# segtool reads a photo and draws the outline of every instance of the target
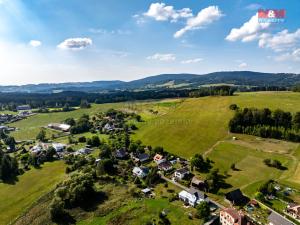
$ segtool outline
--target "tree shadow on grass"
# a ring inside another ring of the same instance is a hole
[[[80,208],[87,212],[95,211],[96,210],[98,205],[102,204],[104,201],[108,199],[108,196],[104,193],[106,192],[96,192],[94,195],[89,197],[88,199],[81,203]]]

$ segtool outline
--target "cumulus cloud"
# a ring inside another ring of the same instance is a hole
[[[231,29],[230,33],[227,35],[226,40],[231,41],[236,41],[240,40],[243,42],[247,42],[252,41],[259,38],[259,37],[262,33],[266,31],[266,29],[270,27],[271,23],[259,23],[258,20],[258,15],[257,13],[253,16],[252,16],[250,20],[246,22],[239,28],[235,28]]]
[[[261,35],[258,43],[260,47],[264,48],[268,48],[278,52],[291,49],[292,48],[300,43],[300,29],[298,29],[293,33],[289,33],[286,29],[273,35],[271,34],[265,34]]]
[[[193,30],[199,29],[204,27],[209,24],[220,19],[223,15],[221,11],[218,7],[219,6],[210,6],[208,7],[203,9],[195,16],[188,19],[185,27],[177,31],[174,35],[175,38],[179,38],[180,37],[188,31]]]
[[[142,15],[153,18],[158,21],[167,21],[176,22],[178,19],[183,18],[193,17],[192,10],[189,8],[185,8],[178,10],[174,9],[174,7],[172,6],[168,6],[164,3],[152,3],[149,8],[147,12]]]
[[[248,66],[247,63],[243,62],[239,64],[238,67],[241,68],[246,68]]]
[[[38,40],[31,40],[28,44],[33,47],[38,47],[42,45],[42,42]]]
[[[186,64],[197,63],[203,61],[203,59],[201,58],[193,58],[195,59],[190,59],[181,61],[182,64]]]
[[[300,62],[300,48],[299,48],[295,50],[294,50],[291,52],[285,53],[281,55],[274,57],[275,61],[293,61]]]
[[[58,48],[66,50],[68,49],[75,50],[79,50],[84,49],[91,45],[92,45],[92,40],[89,38],[70,38],[65,40],[57,46]]]
[[[172,61],[176,60],[176,56],[173,54],[163,54],[157,53],[151,56],[148,56],[147,59],[151,60],[166,61]]]

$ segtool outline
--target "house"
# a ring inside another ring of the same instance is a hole
[[[172,164],[168,161],[164,161],[163,163],[162,161],[159,165],[158,163],[158,169],[166,172],[172,170],[173,168]]]
[[[73,154],[75,155],[85,155],[90,154],[92,150],[88,148],[82,148],[80,149]]]
[[[156,163],[157,164],[159,164],[167,160],[161,155],[160,154],[156,154],[153,159]]]
[[[70,130],[71,126],[67,124],[51,123],[49,125],[48,123],[48,128],[60,131],[67,132]]]
[[[205,181],[203,180],[201,180],[195,176],[194,176],[191,181],[191,186],[195,188],[197,188],[201,190],[204,190],[206,187]]]
[[[235,210],[237,209],[231,208],[225,208],[220,211],[220,224],[223,225],[251,225],[253,224],[242,212]]]
[[[253,207],[258,208],[259,206],[258,202],[254,199],[252,199],[249,203],[249,205]]]
[[[202,201],[205,201],[206,198],[205,195],[199,192],[192,190],[188,191],[184,190],[178,194],[179,199],[186,203],[187,204],[194,207]]]
[[[123,148],[116,150],[115,155],[115,157],[119,159],[123,159],[127,157],[127,153],[125,149]]]
[[[108,131],[113,131],[115,128],[115,126],[108,123],[107,122],[103,128],[103,130]]]
[[[278,213],[277,213],[273,211],[272,212],[269,216],[268,219],[268,225],[293,225],[295,224],[291,222],[287,219]]]
[[[56,151],[57,152],[63,152],[66,147],[66,145],[65,144],[57,143],[53,143],[52,146]]]
[[[295,203],[289,203],[286,210],[288,214],[290,214],[293,218],[298,219],[300,219],[300,205]]]
[[[28,105],[19,105],[21,106],[17,106],[16,108],[18,111],[23,110],[31,110],[31,107]]]
[[[150,159],[150,155],[146,153],[140,153],[142,154],[138,154],[136,158],[135,156],[135,161],[143,163],[148,161]]]
[[[179,179],[180,180],[181,180],[187,175],[190,173],[189,169],[185,167],[186,168],[177,169],[174,174],[175,178]]]
[[[146,196],[148,196],[152,194],[152,192],[150,188],[144,188],[146,189],[142,189],[141,192]]]
[[[227,200],[230,204],[235,205],[242,205],[248,202],[249,201],[248,197],[244,196],[240,189],[235,189],[237,190],[234,190],[225,194],[225,200]]]
[[[149,171],[149,169],[145,167],[134,167],[132,171],[134,176],[136,176],[140,178],[143,178],[148,175]]]

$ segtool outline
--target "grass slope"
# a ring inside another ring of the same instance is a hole
[[[19,181],[15,185],[7,184],[0,183],[0,194],[1,198],[0,205],[0,225],[6,225],[12,221],[34,203],[39,197],[53,189],[56,183],[62,180],[64,176],[65,166],[62,161],[58,161],[50,163],[45,163],[41,169],[32,169],[24,174],[18,177]]]
[[[235,96],[225,97],[206,97],[195,99],[187,99],[178,106],[173,108],[164,114],[149,118],[147,121],[140,125],[138,130],[134,138],[140,139],[145,143],[154,146],[160,145],[165,147],[168,151],[188,158],[196,153],[202,153],[206,151],[218,141],[222,140],[229,135],[227,127],[229,121],[233,114],[228,108],[230,104],[234,103],[241,107],[256,107],[261,108],[268,107],[273,110],[279,108],[288,111],[295,112],[300,111],[300,93],[286,92],[255,92],[253,93],[239,93]]]

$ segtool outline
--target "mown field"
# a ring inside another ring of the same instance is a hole
[[[46,163],[39,169],[32,169],[24,174],[18,177],[18,181],[14,184],[6,184],[0,183],[0,224],[5,225],[11,222],[22,213],[35,202],[38,198],[52,190],[58,182],[64,179],[65,175],[65,164],[61,161],[56,161],[58,162]]]
[[[300,111],[300,94],[289,92],[256,92],[254,93],[239,93],[235,96],[227,97],[206,97],[195,99],[186,99],[175,107],[171,107],[167,114],[154,117],[139,125],[139,130],[134,137],[141,140],[147,144],[154,146],[160,145],[165,147],[168,151],[188,158],[197,153],[202,153],[206,151],[217,142],[229,136],[227,126],[230,119],[234,113],[228,109],[229,105],[234,103],[241,107],[255,107],[262,108],[267,107],[271,109],[275,109],[279,108],[288,111],[293,112]]]

